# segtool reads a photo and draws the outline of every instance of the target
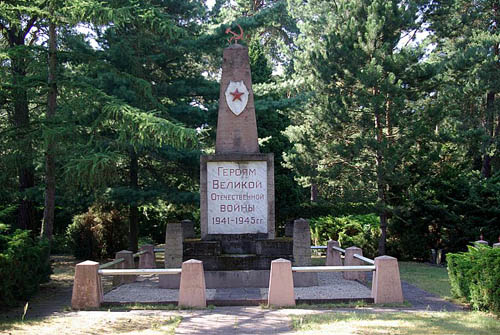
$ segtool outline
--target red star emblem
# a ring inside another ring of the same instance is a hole
[[[230,94],[233,96],[233,100],[231,101],[234,101],[238,100],[242,101],[241,98],[242,95],[246,93],[242,92],[239,92],[237,87],[236,90],[234,92],[230,92]]]

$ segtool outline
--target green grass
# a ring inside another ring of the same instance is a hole
[[[446,267],[434,266],[428,264],[412,262],[399,262],[399,267],[401,279],[402,280],[414,285],[426,291],[430,292],[447,299],[451,300],[451,289]]]
[[[358,335],[371,334],[395,334],[402,335],[425,334],[429,335],[436,334],[468,334],[482,335],[493,334],[500,334],[500,321],[495,317],[479,312],[457,312],[453,313],[445,312],[391,313],[376,313],[352,312],[348,313],[331,313],[297,316],[292,316],[292,327],[300,334],[354,334]]]

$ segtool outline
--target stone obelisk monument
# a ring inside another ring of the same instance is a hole
[[[273,239],[275,235],[274,204],[274,154],[260,154],[259,149],[256,120],[250,68],[247,48],[238,44],[233,44],[224,50],[217,126],[215,155],[201,156],[201,236],[203,240],[219,240],[225,245],[232,245],[236,248],[245,249],[242,244],[249,243],[256,239]]]
[[[271,261],[280,258],[292,260],[298,265],[308,265],[301,260],[310,257],[310,238],[308,225],[304,229],[304,234],[295,232],[298,225],[294,226],[294,238],[276,238],[275,229],[274,154],[259,153],[257,129],[250,68],[247,48],[236,43],[231,45],[224,50],[218,116],[215,154],[200,156],[200,217],[201,239],[187,238],[183,228],[169,224],[167,228],[165,259],[169,261],[166,267],[178,266],[182,260],[195,259],[203,261],[207,288],[248,287],[268,287]],[[308,286],[317,284],[317,276],[312,273],[294,273],[294,282],[296,286]],[[170,276],[160,276],[160,288],[179,288],[179,279]],[[237,39],[243,36],[242,29],[239,35],[232,32],[228,29]],[[175,258],[176,263],[170,261]]]

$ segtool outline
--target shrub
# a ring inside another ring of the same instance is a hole
[[[463,298],[471,304],[474,309],[481,310],[488,310],[500,314],[500,248],[485,247],[470,247],[468,252],[452,254],[447,254],[448,268],[452,294],[458,298]]]
[[[316,218],[310,220],[311,228],[311,236],[315,245],[326,245],[327,241],[331,239],[339,241],[340,245],[344,248],[355,246],[359,247],[363,250],[363,254],[369,257],[374,257],[377,252],[377,247],[379,232],[379,218],[374,214],[368,214],[364,215],[352,215],[340,217],[336,217],[328,216]]]
[[[127,245],[128,227],[127,220],[125,216],[115,209],[108,210],[97,207],[92,207],[85,213],[74,217],[72,222],[67,229],[67,233],[68,243],[74,255],[78,259],[102,259],[108,257],[113,257],[115,252],[126,249]]]
[[[49,244],[47,240],[43,239],[40,240],[31,238],[29,231],[17,230],[10,235],[4,225],[0,231],[0,306],[12,306],[17,304],[22,300],[27,300],[38,291],[40,283],[48,282],[50,278],[51,270],[49,259]]]

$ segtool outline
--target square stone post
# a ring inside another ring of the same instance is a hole
[[[326,266],[342,266],[341,254],[342,253],[332,248],[335,246],[336,247],[340,247],[339,242],[337,241],[331,240],[327,242],[327,251]]]
[[[280,259],[276,259],[271,262],[271,266],[269,286],[268,297],[268,306],[275,306],[279,307],[288,306],[295,306],[295,300],[293,278],[291,264],[290,260]]]
[[[114,267],[117,269],[134,269],[135,265],[133,257],[133,251],[123,250],[118,252],[117,252],[115,256],[115,260],[122,258],[125,260]],[[123,276],[113,276],[113,286],[117,286],[123,284],[135,282],[137,275],[125,275]]]
[[[168,223],[166,226],[165,251],[164,262],[166,268],[181,268],[183,260],[183,223]],[[159,278],[160,288],[168,288],[175,289],[179,288],[181,275],[160,275]]]
[[[146,252],[140,255],[139,258],[139,268],[141,269],[145,269],[156,268],[155,260],[154,247],[153,245],[144,245],[140,247],[140,251],[146,251]]]
[[[71,305],[73,309],[99,308],[103,298],[103,292],[101,279],[98,273],[99,267],[99,263],[88,260],[77,264],[75,270],[74,283],[72,293]]]
[[[389,303],[403,303],[404,300],[402,291],[398,263],[396,258],[388,256],[375,257],[375,265],[376,269],[373,276],[372,287],[372,296],[376,304]]]
[[[192,259],[183,263],[182,264],[182,269],[180,282],[179,297],[178,305],[186,307],[195,307],[202,308],[206,307],[206,289],[203,265],[202,261]]]
[[[354,246],[345,249],[345,258],[344,260],[345,266],[356,266],[363,265],[362,261],[354,257],[354,254],[359,254],[357,255],[363,256],[362,249]],[[343,273],[344,279],[348,280],[352,280],[365,281],[366,279],[366,273],[361,271],[347,271]]]
[[[308,220],[302,219],[302,218],[294,221],[293,230],[293,250],[294,266],[311,266],[311,236],[309,224]]]

